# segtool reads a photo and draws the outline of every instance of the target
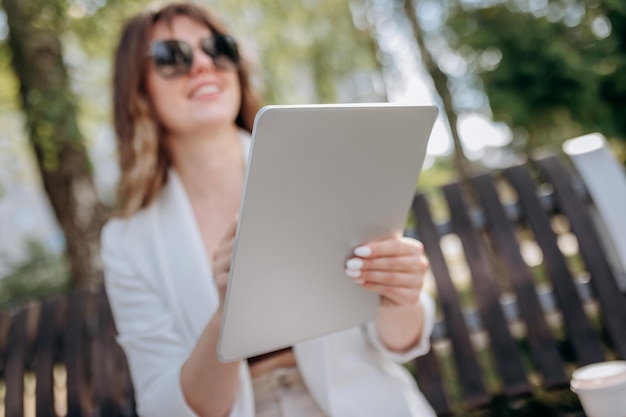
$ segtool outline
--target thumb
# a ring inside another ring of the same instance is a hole
[[[236,234],[238,223],[238,218],[239,216],[237,215],[225,234],[224,239],[228,239],[234,237]]]

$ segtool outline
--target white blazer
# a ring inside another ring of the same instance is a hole
[[[180,371],[207,322],[218,307],[218,293],[189,201],[181,181],[174,170],[170,170],[167,183],[155,202],[129,219],[112,219],[106,225],[102,234],[102,257],[105,269],[105,284],[118,332],[118,341],[126,354],[135,391],[138,414],[143,417],[196,417],[185,401],[180,384]],[[434,412],[419,390],[413,378],[401,364],[430,350],[429,338],[434,324],[434,301],[423,292],[422,301],[425,311],[425,324],[423,334],[415,347],[403,354],[387,351],[379,340],[373,324],[349,329],[297,344],[293,348],[297,363],[306,385],[323,412],[330,417],[435,417]],[[246,361],[242,361],[239,370],[239,386],[230,417],[254,417],[254,399],[250,374]],[[249,147],[249,138],[243,144]]]

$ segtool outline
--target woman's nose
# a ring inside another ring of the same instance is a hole
[[[192,65],[190,72],[190,75],[195,75],[193,74],[209,71],[214,71],[215,67],[213,59],[206,53],[200,49],[196,49],[193,56]]]

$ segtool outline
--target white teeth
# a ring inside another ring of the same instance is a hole
[[[211,94],[216,93],[219,91],[217,86],[213,84],[208,84],[199,88],[193,93],[193,97],[206,94]]]

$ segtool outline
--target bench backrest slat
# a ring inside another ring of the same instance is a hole
[[[509,331],[508,325],[499,301],[500,296],[493,266],[489,257],[486,252],[485,243],[478,234],[471,221],[468,207],[463,199],[463,195],[460,184],[454,183],[443,186],[443,192],[449,207],[452,224],[455,232],[461,240],[467,263],[471,271],[472,283],[481,318],[489,334],[491,349],[503,386],[504,392],[510,397],[522,396],[531,393],[531,387],[526,374],[521,354]]]
[[[553,286],[553,291],[563,318],[568,339],[575,353],[578,363],[582,365],[601,361],[605,359],[600,340],[598,335],[592,327],[587,316],[584,311],[581,299],[576,287],[572,274],[562,253],[558,246],[556,234],[552,228],[548,215],[545,211],[537,194],[537,188],[526,166],[521,165],[505,169],[505,173],[518,195],[518,200],[522,211],[522,215],[526,222],[530,226],[535,238],[543,253],[543,264],[547,271],[547,275]]]
[[[9,341],[10,331],[13,319],[11,314],[9,310],[5,310],[0,313],[0,358],[2,358],[0,361],[0,374],[4,379],[5,371],[5,364],[8,346]]]
[[[610,335],[619,358],[626,359],[626,304],[623,296],[620,292],[615,278],[607,260],[602,250],[601,242],[596,233],[589,215],[582,202],[577,197],[571,183],[571,176],[567,172],[560,159],[554,155],[536,160],[542,172],[554,186],[556,198],[560,209],[569,219],[572,231],[577,235],[581,255],[591,276],[592,287],[599,299],[603,314],[603,320]]]
[[[569,378],[565,371],[565,365],[558,351],[556,341],[548,325],[542,310],[531,273],[527,264],[523,260],[513,223],[508,219],[498,196],[493,177],[486,174],[475,178],[473,182],[488,221],[486,225],[494,240],[494,247],[497,254],[501,256],[512,287],[515,293],[520,313],[526,324],[526,333],[532,357],[542,376],[542,382],[544,386],[549,387],[566,386],[569,382]]]
[[[490,402],[492,397],[487,391],[482,378],[482,374],[476,354],[472,346],[457,292],[451,278],[447,264],[440,246],[440,238],[429,210],[426,198],[423,194],[418,194],[413,201],[413,211],[415,216],[417,233],[424,244],[426,253],[429,259],[432,271],[437,278],[435,282],[437,289],[437,298],[446,321],[447,334],[452,343],[452,351],[459,381],[464,398],[464,402],[468,407],[472,408],[484,405]]]
[[[89,316],[89,310],[92,294],[84,289],[70,294],[68,303],[64,361],[66,366],[67,404],[67,417],[74,417],[88,416],[91,407],[89,395],[89,381],[86,374],[87,360],[86,353],[89,346],[89,341],[86,322]]]
[[[39,417],[56,417],[54,406],[54,386],[53,373],[55,354],[55,344],[57,329],[58,316],[60,312],[60,299],[56,297],[45,301],[41,309],[35,351],[35,364],[34,368],[36,379],[36,415]]]
[[[4,377],[6,385],[5,410],[6,417],[19,417],[24,415],[24,379],[25,363],[27,351],[27,309],[23,307],[15,316],[12,321],[5,360],[5,370]]]
[[[439,364],[434,349],[432,349],[425,355],[417,358],[414,362],[415,366],[414,375],[422,392],[428,399],[432,407],[438,416],[446,416],[452,414],[452,409],[447,397]]]
[[[108,301],[104,291],[97,294],[98,310],[98,330],[94,341],[93,354],[91,359],[93,374],[93,387],[95,403],[99,407],[100,415],[107,416],[116,416],[120,415],[121,393],[116,373],[114,351],[112,346],[115,342],[115,329],[112,318]]]

